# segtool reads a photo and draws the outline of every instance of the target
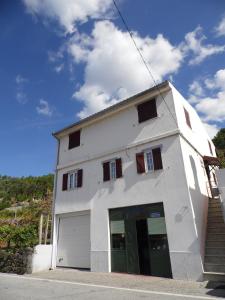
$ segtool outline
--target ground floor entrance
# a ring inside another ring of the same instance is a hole
[[[109,211],[111,240],[111,272],[124,272],[134,274],[139,274],[157,276],[171,278],[172,276],[166,228],[164,211],[162,203],[143,205],[112,209]]]

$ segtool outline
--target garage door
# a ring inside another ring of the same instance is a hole
[[[57,266],[71,267],[82,268],[90,268],[90,214],[85,214],[87,215],[82,215],[66,217],[60,217],[59,222],[58,244],[57,259]]]

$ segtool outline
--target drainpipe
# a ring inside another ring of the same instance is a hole
[[[57,166],[59,162],[59,154],[60,140],[56,137],[55,137],[57,140],[57,153],[55,170],[54,179],[53,199],[52,204],[52,216],[51,233],[51,242],[52,246],[51,261],[51,269],[54,269],[54,262],[55,244],[54,245],[55,237],[56,223],[55,216],[55,205],[57,190],[57,183],[58,173]]]

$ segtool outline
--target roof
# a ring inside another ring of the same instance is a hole
[[[218,158],[217,157],[205,156],[203,158],[204,162],[208,165],[213,165],[220,166],[220,162]]]
[[[99,120],[103,117],[108,115],[115,111],[116,111],[125,107],[129,104],[135,102],[139,96],[140,97],[149,94],[158,92],[158,94],[164,89],[169,87],[169,81],[165,81],[151,88],[134,95],[109,107],[85,118],[68,126],[63,128],[60,130],[53,133],[52,134],[53,136],[57,138],[64,135],[64,133],[71,133],[73,129],[77,127],[81,127],[83,124],[83,126],[87,123]]]

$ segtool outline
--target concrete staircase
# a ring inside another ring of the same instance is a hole
[[[204,276],[204,280],[221,281],[225,281],[225,224],[222,212],[221,204],[219,198],[209,199],[208,216],[208,220],[206,242],[205,254],[204,269],[205,269]]]

